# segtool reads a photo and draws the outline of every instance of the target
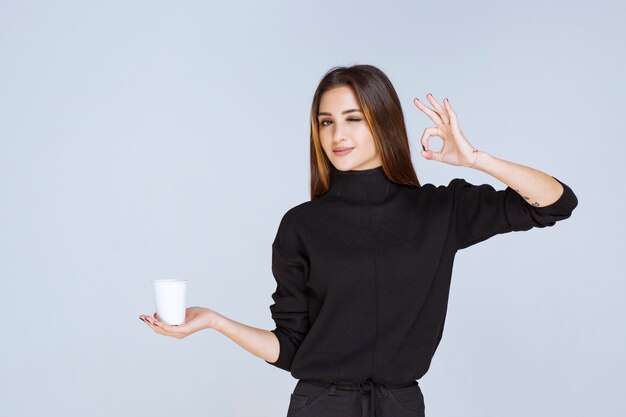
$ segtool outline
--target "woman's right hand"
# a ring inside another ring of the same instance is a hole
[[[181,339],[200,330],[214,327],[215,321],[219,313],[204,307],[193,306],[186,309],[185,323],[178,325],[169,325],[158,320],[156,312],[153,316],[145,315],[140,315],[140,319],[144,321],[150,327],[156,332],[163,335]]]

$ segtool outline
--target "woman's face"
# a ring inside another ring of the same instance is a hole
[[[374,145],[374,140],[363,114],[351,89],[345,86],[340,86],[327,91],[321,97],[318,116],[318,128],[322,148],[333,165],[341,171],[371,169],[382,165],[382,160]],[[348,147],[347,151],[340,150]]]

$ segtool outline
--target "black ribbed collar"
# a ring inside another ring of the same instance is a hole
[[[340,171],[331,164],[331,185],[327,194],[348,202],[364,204],[374,204],[383,202],[395,187],[395,183],[391,182],[385,174],[382,166],[363,170]]]

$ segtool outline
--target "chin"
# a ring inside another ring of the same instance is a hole
[[[345,170],[359,170],[368,169],[363,167],[365,165],[372,165],[368,163],[370,162],[368,161],[363,161],[356,163],[344,164],[345,168],[346,166]]]
[[[353,170],[362,166],[372,161],[369,158],[364,160],[358,160],[354,157],[358,155],[351,155],[354,153],[354,149],[349,155],[343,156],[337,156],[333,155],[333,159],[330,160],[334,167],[341,171],[348,171]]]
[[[338,170],[343,171],[347,171],[352,170],[356,167],[360,165],[361,164],[355,164],[348,161],[337,161],[333,162],[333,164]]]

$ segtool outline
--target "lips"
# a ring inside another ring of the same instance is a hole
[[[341,156],[350,153],[351,151],[354,147],[338,147],[333,149],[334,154]]]

